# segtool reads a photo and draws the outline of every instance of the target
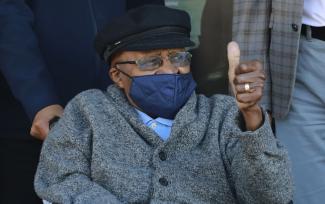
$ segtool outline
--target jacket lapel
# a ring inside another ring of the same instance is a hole
[[[133,106],[131,106],[126,97],[124,93],[115,85],[112,85],[108,87],[107,92],[108,96],[114,104],[116,108],[133,129],[145,142],[154,147],[156,147],[162,144],[163,144],[163,142],[157,134],[143,123],[139,117]]]
[[[143,123],[136,112],[134,108],[129,103],[123,92],[119,88],[113,85],[107,89],[108,96],[113,102],[118,110],[123,116],[127,122],[131,125],[134,131],[145,141],[150,145],[154,147],[163,146],[169,149],[180,151],[191,148],[194,144],[194,146],[200,143],[204,136],[207,128],[209,113],[209,107],[208,103],[200,109],[201,113],[199,117],[198,112],[197,96],[194,92],[187,102],[181,109],[177,114],[173,124],[172,130],[169,139],[165,142],[152,130]]]

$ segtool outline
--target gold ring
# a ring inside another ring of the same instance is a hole
[[[245,83],[244,86],[244,88],[246,92],[250,91],[250,84],[249,83]]]

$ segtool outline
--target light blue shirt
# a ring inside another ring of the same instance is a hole
[[[155,119],[152,118],[146,114],[136,109],[141,119],[145,125],[153,130],[159,135],[162,140],[166,141],[169,137],[171,132],[171,128],[173,123],[173,120],[171,120],[159,117]]]

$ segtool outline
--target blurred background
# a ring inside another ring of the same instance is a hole
[[[192,70],[194,77],[198,84],[197,92],[203,93],[209,96],[216,93],[228,94],[228,90],[227,71],[228,71],[226,47],[228,42],[231,40],[232,12],[232,1],[226,0],[219,1],[215,0],[165,0],[165,4],[170,7],[185,10],[191,15],[192,27],[191,38],[196,43],[196,47],[191,52],[193,55]]]

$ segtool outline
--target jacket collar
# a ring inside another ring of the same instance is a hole
[[[115,106],[118,110],[129,123],[132,127],[138,134],[142,138],[151,145],[156,146],[166,145],[174,143],[181,143],[185,142],[188,143],[188,140],[195,140],[200,138],[190,138],[180,133],[187,125],[195,121],[197,117],[197,96],[194,92],[189,99],[176,115],[172,128],[171,134],[169,139],[165,142],[157,136],[155,132],[145,125],[139,118],[137,113],[134,107],[129,103],[127,98],[122,90],[115,85],[112,85],[107,88],[107,95],[111,100]]]

